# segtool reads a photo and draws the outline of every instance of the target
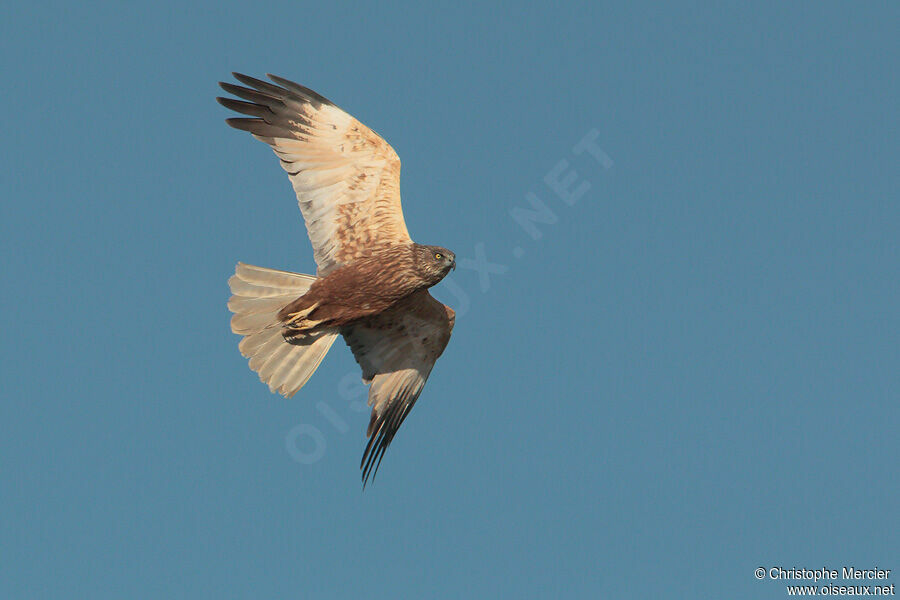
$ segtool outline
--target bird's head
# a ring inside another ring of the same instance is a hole
[[[456,265],[455,253],[445,248],[438,246],[429,246],[416,244],[414,249],[416,269],[421,277],[426,280],[429,287],[437,283],[444,278],[451,269],[455,269]]]

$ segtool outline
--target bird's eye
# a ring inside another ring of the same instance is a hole
[[[441,259],[443,258],[443,254],[441,253],[435,253],[434,257],[437,259]]]

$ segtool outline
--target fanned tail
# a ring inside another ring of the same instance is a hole
[[[312,276],[237,263],[235,274],[228,280],[232,295],[227,306],[234,314],[231,321],[231,328],[234,333],[244,336],[239,345],[242,355],[248,358],[250,368],[258,373],[262,381],[267,384],[272,392],[278,392],[287,397],[294,395],[309,379],[321,362],[339,333],[338,329],[321,329],[304,336],[283,336],[286,332],[278,315],[283,308],[305,293],[317,278]]]

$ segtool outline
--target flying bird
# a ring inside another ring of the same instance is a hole
[[[229,279],[232,332],[243,336],[238,348],[269,389],[290,398],[308,381],[338,336],[342,336],[362,370],[362,380],[369,386],[368,403],[372,409],[367,431],[368,441],[360,465],[364,486],[375,474],[386,450],[418,398],[435,363],[449,341],[456,313],[430,295],[427,289],[441,281],[456,264],[454,253],[443,247],[413,243],[403,219],[400,194],[400,160],[391,146],[373,131],[315,91],[268,73],[269,82],[236,73],[232,75],[244,86],[220,82],[221,88],[238,99],[217,97],[219,104],[249,117],[226,119],[229,126],[248,132],[271,147],[292,183],[313,249],[318,274],[313,276],[238,263],[234,275]]]

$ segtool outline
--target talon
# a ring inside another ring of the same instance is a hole
[[[318,307],[320,303],[316,302],[310,306],[303,309],[299,311],[293,313],[289,313],[288,318],[285,322],[287,323],[292,322],[298,322],[306,319],[310,314],[313,311]]]

